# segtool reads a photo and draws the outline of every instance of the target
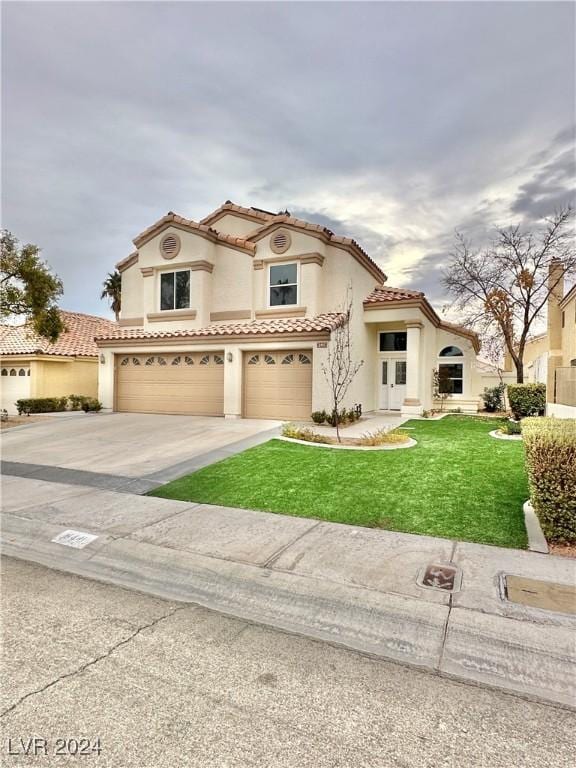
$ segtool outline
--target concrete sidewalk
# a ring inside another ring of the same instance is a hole
[[[501,576],[505,573],[573,586],[576,573],[574,561],[551,556],[244,510],[188,503],[15,476],[4,478],[2,540],[3,554],[170,599],[193,603],[241,618],[326,641],[444,675],[574,707],[576,616],[508,602],[502,595]],[[418,573],[430,563],[456,565],[462,572],[462,588],[453,594],[417,585]],[[51,541],[66,528],[96,534],[98,538],[83,549],[74,549]]]

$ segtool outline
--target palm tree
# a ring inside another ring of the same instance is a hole
[[[112,273],[108,273],[107,279],[103,282],[103,288],[100,299],[108,298],[110,302],[110,306],[115,315],[115,318],[118,323],[121,309],[121,274],[117,270]]]

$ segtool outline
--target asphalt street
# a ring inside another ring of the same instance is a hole
[[[264,768],[364,768],[457,766],[461,768],[539,768],[572,766],[576,747],[576,713],[480,687],[455,682],[424,672],[370,658],[347,650],[228,618],[201,608],[166,601],[4,557],[2,564],[2,734],[0,766],[44,766],[77,765],[119,768],[203,768],[256,766]]]

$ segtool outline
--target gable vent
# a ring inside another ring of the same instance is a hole
[[[279,230],[272,236],[271,241],[271,247],[272,251],[279,254],[287,251],[290,246],[291,242],[290,234],[285,230]]]
[[[160,243],[160,250],[163,257],[167,259],[173,259],[178,253],[181,245],[179,237],[174,234],[167,234],[162,239]]]

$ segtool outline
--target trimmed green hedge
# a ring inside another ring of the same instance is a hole
[[[510,384],[507,388],[508,400],[515,419],[519,420],[526,417],[543,415],[545,411],[546,401],[546,385],[542,383],[532,383],[528,384]]]
[[[576,419],[538,418],[527,418],[522,423],[522,430],[529,480],[531,500],[546,538],[549,542],[568,543],[576,543]]]
[[[19,414],[28,413],[43,413],[65,411],[67,407],[68,401],[68,397],[51,397],[47,398],[36,398],[20,399],[16,401],[16,406]]]

